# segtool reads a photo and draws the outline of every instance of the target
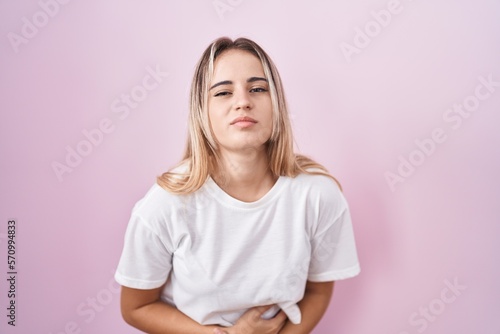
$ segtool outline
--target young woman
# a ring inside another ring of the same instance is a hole
[[[213,42],[204,52],[197,66],[192,83],[187,148],[183,159],[176,167],[160,176],[157,182],[135,206],[126,232],[124,248],[115,278],[122,285],[121,308],[125,322],[147,333],[274,333],[289,334],[310,333],[327,309],[335,281],[355,276],[360,272],[348,206],[337,182],[321,165],[293,151],[293,139],[281,80],[274,64],[261,47],[249,39],[220,38]]]

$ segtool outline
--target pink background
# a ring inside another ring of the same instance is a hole
[[[205,47],[218,36],[248,36],[262,45],[276,62],[283,78],[299,150],[322,162],[341,180],[351,207],[363,273],[355,279],[338,282],[332,304],[314,333],[361,334],[467,333],[500,334],[499,239],[500,195],[500,87],[496,87],[458,127],[442,118],[453,105],[472,101],[480,76],[500,82],[500,2],[491,0],[465,1],[402,0],[398,7],[389,1],[244,1],[240,0],[200,1],[75,1],[52,8],[52,17],[40,13],[43,7],[37,1],[0,1],[0,154],[0,277],[0,333],[138,333],[122,321],[119,311],[119,297],[112,278],[121,251],[123,236],[132,206],[155,181],[155,177],[180,160],[186,136],[188,89],[195,64]],[[7,326],[6,235],[8,218],[18,219],[18,270],[17,327]],[[94,129],[107,118],[112,128],[78,165],[58,180],[52,162],[64,163],[68,146],[74,149],[86,138],[81,131]],[[111,106],[122,94],[139,93],[143,78],[155,67],[170,74],[122,119]],[[391,189],[384,174],[397,172],[400,156],[420,164]],[[441,128],[446,138],[426,156],[418,152],[417,140],[428,140],[435,128]],[[370,43],[346,58],[340,46],[363,42],[358,29],[370,29]],[[16,48],[8,38],[23,33],[24,18],[41,26]],[[396,12],[380,26],[373,17],[389,7]],[[445,281],[460,286],[455,293],[448,289]],[[226,5],[226,12],[218,12],[214,4]]]

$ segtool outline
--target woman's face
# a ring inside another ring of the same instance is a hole
[[[262,148],[264,143],[270,138],[272,130],[272,106],[269,88],[260,60],[249,52],[238,50],[230,50],[219,55],[214,64],[214,72],[208,95],[208,113],[212,129],[220,148],[230,151],[239,151],[252,148],[257,149]]]

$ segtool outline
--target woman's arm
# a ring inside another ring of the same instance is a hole
[[[324,282],[318,283],[307,281],[304,297],[298,304],[302,315],[302,319],[300,324],[296,325],[288,321],[279,333],[280,334],[309,334],[321,319],[325,312],[329,304],[333,292],[334,282]]]
[[[201,325],[177,309],[165,303],[160,300],[161,288],[146,290],[134,289],[122,286],[121,295],[121,310],[123,318],[128,324],[142,331],[152,334],[194,334],[211,334],[227,330],[217,326]],[[247,311],[238,321],[234,326],[226,331],[230,333],[241,334],[255,334],[278,333],[287,319],[283,312],[274,318],[269,320],[265,320],[260,317],[269,307],[256,307]]]
[[[174,334],[194,333],[207,334],[212,334],[216,326],[204,326],[193,320],[175,308],[165,303],[160,300],[161,288],[146,290],[135,289],[122,286],[121,293],[121,310],[123,318],[128,324],[142,331],[152,334],[165,334],[169,333]]]

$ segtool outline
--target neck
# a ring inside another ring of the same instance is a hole
[[[233,197],[242,201],[251,202],[257,200],[266,194],[273,186],[277,179],[272,173],[269,167],[269,160],[265,151],[265,146],[260,149],[254,148],[237,152],[231,151],[220,151],[220,161],[218,169],[214,174],[214,181],[227,193]]]

